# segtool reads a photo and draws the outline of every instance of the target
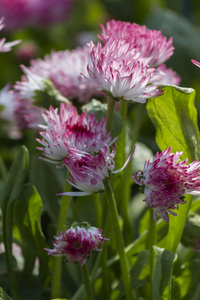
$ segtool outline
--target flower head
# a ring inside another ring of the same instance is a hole
[[[57,51],[59,52],[52,51],[51,54],[45,56],[43,60],[39,59],[32,60],[30,67],[26,68],[22,66],[23,71],[28,76],[28,80],[22,76],[22,81],[16,83],[15,87],[24,97],[24,92],[31,97],[34,90],[40,89],[40,83],[42,80],[49,79],[51,80],[55,88],[65,97],[71,100],[77,99],[81,102],[86,102],[92,98],[92,96],[102,96],[102,92],[97,90],[97,86],[92,82],[87,80],[81,76],[81,73],[85,73],[87,69],[88,49],[87,45],[82,48],[77,48],[71,51],[68,50],[64,51]]]
[[[105,191],[107,182],[112,174],[117,173],[123,170],[126,166],[130,160],[134,152],[135,148],[133,150],[131,154],[126,161],[123,167],[119,170],[115,170],[115,162],[114,158],[116,153],[114,143],[113,146],[113,150],[111,153],[109,148],[107,144],[99,150],[98,154],[94,155],[75,149],[69,149],[69,157],[64,159],[64,163],[66,167],[70,172],[71,176],[68,181],[72,186],[80,191],[75,191],[59,194],[61,195],[82,196],[89,195],[93,193],[97,193]]]
[[[48,255],[57,256],[64,256],[68,263],[79,263],[82,267],[91,255],[94,250],[100,251],[99,246],[101,244],[103,244],[106,239],[102,234],[102,230],[91,226],[88,223],[84,222],[80,224],[75,223],[67,230],[65,232],[61,232],[59,236],[55,236],[55,240],[53,243],[55,249],[44,249],[48,251]]]
[[[110,134],[106,128],[106,119],[104,118],[99,122],[96,118],[94,114],[87,115],[87,111],[85,111],[80,115],[78,115],[76,108],[72,105],[65,103],[61,103],[60,108],[60,112],[58,112],[58,108],[55,109],[52,107],[48,110],[42,113],[46,125],[39,126],[46,131],[39,132],[43,138],[42,140],[38,139],[36,140],[43,146],[37,149],[42,150],[44,155],[48,161],[58,164],[63,162],[63,158],[66,158],[69,154],[69,149],[71,148],[76,149],[87,152],[93,154],[97,152],[106,144],[110,145],[114,142]]]
[[[162,35],[161,31],[153,30],[146,28],[146,26],[139,26],[138,24],[126,22],[112,20],[107,23],[105,28],[102,24],[101,26],[102,30],[102,35],[97,36],[106,44],[112,38],[125,40],[127,42],[132,44],[132,47],[137,48],[143,57],[151,57],[149,64],[152,67],[158,66],[164,62],[172,55],[174,50],[172,37],[168,39]]]
[[[175,154],[171,152],[171,148],[167,148],[166,150],[160,153],[156,153],[153,162],[150,163],[148,158],[146,161],[144,166],[144,170],[137,172],[135,177],[132,177],[133,181],[137,184],[141,186],[142,192],[146,195],[145,202],[154,209],[154,218],[156,222],[159,213],[167,223],[169,219],[168,214],[169,213],[173,215],[178,215],[170,209],[178,209],[179,205],[186,203],[183,195],[189,194],[194,195],[200,195],[200,178],[199,173],[200,163],[197,159],[190,164],[186,164],[188,160],[180,161],[180,157],[184,152],[176,152]]]
[[[124,40],[114,39],[115,38],[107,40],[109,41],[103,46],[99,42],[96,47],[91,40],[89,46],[89,61],[87,69],[90,77],[89,79],[96,83],[98,87],[106,93],[111,94],[114,98],[121,99],[125,101],[145,103],[146,99],[158,96],[161,94],[156,85],[151,84],[151,82],[156,80],[155,75],[156,69],[149,67],[150,58],[141,57],[140,52],[129,43]]]
[[[161,77],[160,78],[157,82],[154,82],[154,84],[160,84],[158,85],[165,84],[176,85],[178,86],[181,80],[181,79],[176,72],[171,69],[166,67],[165,64],[162,64],[157,67],[156,72],[155,74]]]

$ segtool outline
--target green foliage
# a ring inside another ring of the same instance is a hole
[[[183,158],[187,158],[191,161],[198,157],[199,147],[199,132],[197,124],[197,112],[194,103],[195,91],[191,89],[186,89],[168,86],[164,88],[164,92],[162,96],[150,100],[147,105],[147,110],[150,117],[156,128],[156,140],[158,145],[161,150],[165,150],[166,148],[171,147],[173,152],[179,151],[183,151]],[[190,206],[192,197],[188,195],[186,198],[187,203],[180,206],[177,218],[170,217],[168,237],[168,241],[165,246],[167,250],[175,251],[181,238],[184,226]]]

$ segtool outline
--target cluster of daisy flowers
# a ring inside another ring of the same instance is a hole
[[[157,97],[163,92],[159,89],[159,85],[164,84],[173,84],[178,85],[180,81],[180,77],[171,69],[167,69],[164,63],[172,55],[174,50],[172,37],[168,40],[164,37],[160,31],[155,30],[151,30],[143,26],[133,23],[112,20],[107,23],[105,28],[102,24],[102,33],[99,37],[103,43],[98,42],[96,46],[92,41],[89,44],[89,61],[87,69],[89,75],[88,79],[96,83],[100,90],[111,96],[116,100],[145,103],[148,98]]]

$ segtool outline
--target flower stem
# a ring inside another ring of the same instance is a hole
[[[3,180],[6,179],[7,175],[7,170],[3,160],[0,154],[0,172]]]
[[[113,221],[116,239],[117,249],[118,247],[118,253],[120,258],[120,262],[122,274],[123,281],[125,289],[126,299],[128,300],[132,300],[133,298],[131,287],[131,281],[128,269],[128,264],[127,259],[125,254],[123,238],[121,233],[118,216],[117,208],[114,195],[112,189],[111,185],[110,180],[106,186],[106,191],[108,198],[108,202],[109,204],[112,217],[112,221]]]
[[[106,126],[108,131],[111,132],[112,126],[113,114],[115,105],[115,101],[109,96],[107,94],[107,109],[106,122]]]
[[[83,281],[84,283],[85,289],[87,296],[87,300],[94,300],[93,294],[90,282],[88,271],[87,264],[84,264],[81,268]]]
[[[148,237],[149,255],[149,259],[150,271],[151,285],[152,287],[153,277],[153,246],[156,245],[156,225],[154,219],[154,212],[152,207],[150,207],[149,212],[149,228]]]
[[[62,261],[62,256],[60,257],[54,257],[53,261],[52,270],[52,298],[56,298],[60,297],[61,281]],[[69,201],[70,200],[69,196],[62,196],[60,209],[59,214],[57,229],[57,233],[58,233],[63,230],[63,225],[65,224],[66,220],[67,213]],[[71,185],[66,181],[64,192],[70,191],[71,187]]]

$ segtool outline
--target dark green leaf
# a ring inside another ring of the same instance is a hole
[[[34,186],[28,183],[24,185],[24,187],[20,196],[15,203],[14,212],[15,222],[19,229],[23,240],[24,240],[33,248],[34,248],[38,255],[40,255],[45,259],[47,259],[47,255],[45,249],[43,248],[47,247],[40,225],[40,219],[41,215],[42,203],[41,199]]]
[[[3,235],[6,254],[6,259],[8,272],[11,284],[13,295],[15,295],[15,298],[18,299],[18,294],[16,281],[12,264],[12,239],[13,217],[13,209],[14,203],[16,199],[20,193],[27,174],[28,166],[28,151],[23,145],[19,152],[12,165],[7,178],[4,183],[1,187],[0,198],[0,202],[2,206],[3,220]]]
[[[5,293],[1,287],[0,288],[0,300],[14,300],[12,298]]]
[[[158,300],[167,300],[171,299],[171,285],[172,275],[173,265],[176,258],[176,254],[173,252],[160,248],[153,246],[154,250],[153,267],[153,280],[152,287],[153,299]]]

